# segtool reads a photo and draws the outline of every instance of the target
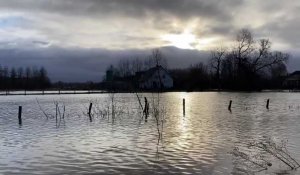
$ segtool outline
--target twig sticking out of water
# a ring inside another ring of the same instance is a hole
[[[140,98],[137,92],[135,92],[135,94],[138,100],[141,110],[144,111],[143,106],[141,102]],[[145,96],[145,98],[146,98],[146,97]]]
[[[65,113],[65,106],[63,103],[62,105],[63,110],[62,113],[59,106],[59,102],[55,101],[54,103],[56,108],[56,112],[55,116],[56,120],[56,124],[57,128],[59,128],[61,123],[62,118],[64,121]],[[59,122],[58,119],[58,115],[59,117]]]
[[[50,118],[48,117],[51,116],[51,114],[47,114],[42,108],[37,98],[36,97],[36,101],[39,107],[39,108],[42,112],[46,118],[46,119]]]
[[[158,133],[158,145],[159,143],[159,142],[162,138],[163,134],[163,130],[165,118],[165,114],[166,112],[164,106],[160,104],[160,95],[161,94],[157,93],[157,97],[154,97],[154,94],[152,94],[152,116],[155,118],[157,131]]]
[[[286,142],[281,141],[281,145],[275,143],[273,140],[270,139],[265,142],[254,142],[249,144],[249,147],[252,148],[257,148],[266,153],[271,155],[285,164],[291,168],[292,170],[300,167],[299,163],[293,158],[291,156],[288,152],[286,146]]]
[[[264,160],[260,159],[259,160],[254,157],[258,157],[256,156],[252,157],[246,153],[242,151],[237,147],[235,147],[231,153],[233,155],[236,157],[237,157],[241,158],[247,162],[248,162],[260,168],[257,170],[260,171],[267,170],[269,165],[271,165],[270,163]]]
[[[242,151],[237,147],[230,153],[237,157],[241,158],[254,165],[259,167],[261,169],[258,171],[266,170],[272,165],[271,161],[270,161],[265,158],[270,157],[272,157],[288,166],[291,170],[294,170],[300,167],[299,163],[288,153],[286,145],[287,145],[287,142],[281,141],[280,145],[271,139],[267,139],[266,141],[261,141],[257,142],[255,141],[248,144],[248,151]]]

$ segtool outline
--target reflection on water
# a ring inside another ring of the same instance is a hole
[[[0,174],[133,174],[240,174],[247,173],[247,168],[240,165],[238,160],[229,153],[236,146],[242,147],[251,140],[260,140],[267,136],[289,140],[288,148],[290,152],[296,159],[300,160],[300,131],[299,127],[300,121],[300,94],[294,93],[165,93],[161,95],[160,106],[165,108],[166,112],[162,142],[157,146],[157,137],[156,122],[154,118],[150,117],[147,122],[141,120],[141,116],[139,104],[134,94],[115,94],[115,103],[122,112],[112,123],[112,117],[95,116],[92,123],[86,115],[90,101],[94,103],[94,107],[100,110],[109,109],[111,98],[106,94],[92,95],[12,96],[1,97],[0,102]],[[55,100],[66,106],[66,115],[57,128],[55,118],[46,118],[38,106],[36,97],[45,112],[55,116]],[[20,128],[17,119],[18,105],[23,105],[23,124]],[[186,98],[186,112],[183,116],[182,98]],[[153,94],[140,94],[140,96],[147,96],[151,106]],[[227,109],[229,100],[233,100],[231,114]],[[270,110],[265,109],[265,102],[270,97]],[[273,169],[261,173],[264,174],[273,174]]]

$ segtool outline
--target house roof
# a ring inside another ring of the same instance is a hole
[[[296,75],[300,75],[300,71],[295,71],[291,74],[289,75],[291,76]]]
[[[295,71],[287,77],[288,82],[290,80],[300,80],[300,71]]]
[[[166,69],[159,65],[158,65],[154,67],[149,69],[149,70],[146,71],[136,72],[136,76],[138,76],[139,81],[143,81],[142,82],[147,80],[158,70],[162,70],[166,72],[168,72]]]

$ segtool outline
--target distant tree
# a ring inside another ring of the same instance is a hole
[[[211,51],[210,66],[212,70],[215,75],[215,80],[217,81],[218,89],[220,89],[220,85],[221,81],[220,77],[221,73],[222,63],[226,57],[226,48],[222,47],[220,47],[213,50]]]
[[[31,69],[30,67],[26,67],[25,74],[25,89],[29,89],[31,86],[31,78],[32,74]]]
[[[19,67],[17,71],[17,77],[18,79],[22,79],[23,78],[23,74],[24,72],[22,67]]]
[[[136,58],[132,60],[131,61],[131,67],[133,71],[132,73],[133,75],[137,72],[143,71],[144,69],[143,61],[141,59],[137,58]]]
[[[2,66],[0,64],[0,89],[1,89],[5,88],[3,87],[4,83],[3,70]]]
[[[18,89],[23,89],[24,85],[23,87],[24,82],[23,77],[24,79],[24,72],[22,67],[19,67],[17,70],[17,84],[16,82],[17,86]]]
[[[4,89],[8,89],[9,87],[9,82],[10,84],[9,79],[9,71],[8,67],[4,67],[2,72],[3,80],[3,87]]]
[[[268,73],[271,67],[275,67],[279,65],[284,66],[288,60],[289,54],[276,51],[271,51],[271,42],[267,39],[263,39],[256,41],[254,40],[251,32],[247,29],[241,29],[237,34],[234,46],[228,51],[220,49],[216,49],[212,51],[212,55],[210,61],[213,69],[216,75],[216,81],[219,82],[222,80],[223,86],[228,88],[243,89],[252,89],[261,88],[262,83],[260,82]]]
[[[153,66],[161,66],[165,68],[167,68],[167,62],[165,58],[163,56],[162,52],[158,49],[154,49],[153,51],[152,49],[152,54],[150,58],[155,65]]]
[[[39,85],[41,89],[44,89],[50,86],[50,81],[47,75],[47,72],[45,68],[43,67],[41,67],[39,71]]]
[[[151,55],[146,58],[144,62],[144,67],[145,69],[149,69],[156,66],[161,66],[165,68],[167,68],[168,64],[167,66],[167,61],[160,50],[158,49],[153,49]]]
[[[4,67],[3,69],[0,65],[0,89],[4,89],[8,90],[13,89],[17,90],[24,89],[28,90],[31,89],[44,89],[50,87],[51,83],[49,78],[48,77],[46,69],[42,67],[42,68],[39,69],[35,68],[31,68],[27,67],[24,72],[24,68],[22,67],[17,68],[13,67],[9,69],[10,68]]]
[[[209,87],[209,76],[207,68],[207,66],[202,63],[198,63],[198,64],[191,65],[189,69],[188,79],[189,85],[190,83],[189,88],[191,90],[201,90],[208,89]]]
[[[14,67],[12,67],[10,73],[10,88],[15,89],[16,87],[16,81],[17,75],[16,71]]]
[[[119,74],[120,77],[126,77],[131,75],[130,61],[127,59],[123,59],[121,60],[120,60],[117,67]]]

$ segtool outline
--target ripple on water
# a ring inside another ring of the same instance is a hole
[[[108,94],[92,95],[28,96],[9,96],[0,98],[0,174],[153,174],[242,174],[246,169],[228,153],[236,146],[242,146],[254,139],[262,140],[268,136],[289,140],[288,149],[296,158],[300,160],[300,118],[298,114],[300,110],[297,106],[300,102],[300,94],[275,93],[165,93],[161,95],[161,107],[165,107],[166,111],[162,140],[158,143],[156,121],[153,117],[149,117],[148,121],[141,120],[138,102],[134,94],[116,94],[116,105],[122,107],[123,113],[115,118],[115,122],[110,118],[95,115],[91,123],[86,113],[88,104],[92,101],[97,109],[106,110],[110,105],[110,99]],[[46,118],[37,103],[37,98],[43,110],[50,116],[55,116],[55,106],[53,101],[57,101],[66,105],[66,114],[64,119],[58,119],[58,126],[55,117]],[[20,128],[17,123],[17,109],[18,105],[23,105],[23,124]],[[186,115],[182,116],[182,98],[186,98]],[[265,99],[272,97],[270,110],[265,109]],[[227,109],[229,99],[234,100],[231,114]],[[148,96],[152,100],[152,94],[140,94]]]

